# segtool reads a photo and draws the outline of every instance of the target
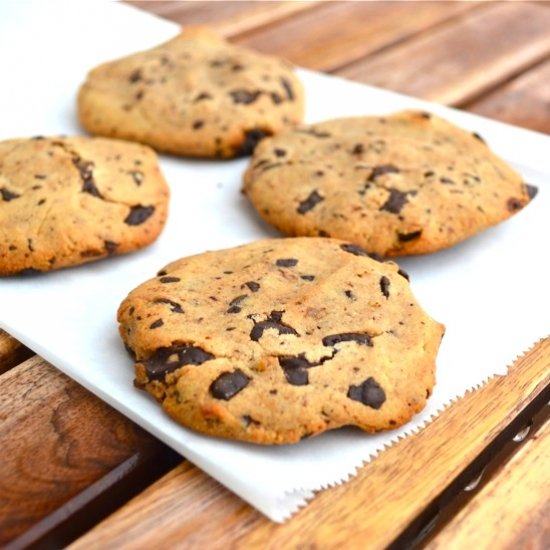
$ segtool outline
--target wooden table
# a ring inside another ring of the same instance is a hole
[[[284,525],[276,525],[125,418],[4,333],[0,333],[0,545],[11,549],[33,546],[52,548],[72,543],[74,548],[361,548],[403,547],[417,536],[427,548],[550,548],[550,338],[542,341],[517,360],[506,377],[493,377],[486,385],[453,404],[421,432],[387,449],[347,484],[320,493],[311,504]],[[169,2],[133,2],[139,7],[184,24],[206,22],[237,43],[283,56],[300,65],[451,105],[550,134],[550,2]],[[484,476],[474,490],[462,490],[474,480],[485,466]],[[521,430],[530,425],[527,437]]]

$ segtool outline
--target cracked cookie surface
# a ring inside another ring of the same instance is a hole
[[[0,275],[11,275],[28,271],[50,271],[136,250],[153,242],[162,230],[167,216],[169,190],[158,165],[156,154],[149,147],[110,139],[70,137],[29,138],[0,141]]]
[[[372,252],[388,257],[432,252],[449,247],[512,216],[526,205],[536,193],[536,188],[524,184],[521,177],[490,150],[479,135],[467,132],[434,115],[417,111],[404,111],[390,116],[338,119],[296,129],[263,141],[256,150],[244,178],[243,191],[264,219],[287,235],[327,236],[349,240]]]
[[[435,359],[444,327],[429,317],[414,299],[405,273],[393,262],[380,262],[355,245],[332,239],[297,238],[265,240],[231,249],[205,253],[175,261],[130,293],[120,306],[118,314],[120,334],[135,362],[136,385],[151,393],[174,419],[186,426],[210,435],[266,444],[291,443],[339,426],[354,425],[368,432],[396,428],[423,408],[434,384]]]
[[[190,156],[226,158],[250,154],[259,140],[265,136],[274,134],[301,121],[303,116],[303,93],[301,84],[290,66],[278,58],[254,52],[232,45],[208,29],[201,27],[188,27],[179,35],[165,44],[97,67],[90,72],[79,93],[78,103],[80,120],[85,128],[93,134],[122,138],[146,143],[161,151]]]

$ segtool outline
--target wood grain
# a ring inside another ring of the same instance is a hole
[[[205,24],[217,29],[222,35],[231,36],[267,24],[272,24],[279,20],[313,8],[318,2],[313,0],[305,1],[269,1],[265,2],[249,1],[136,1],[127,2],[138,8],[146,10],[183,25],[190,25]]]
[[[455,105],[463,103],[517,74],[548,56],[550,52],[550,11],[536,4],[503,2],[489,4],[461,16],[459,20],[453,20],[440,28],[411,39],[396,47],[353,64],[340,71],[341,75],[352,79],[434,101]]]
[[[14,338],[4,331],[0,329],[0,374],[5,372],[17,364],[23,361],[32,355],[32,351],[27,348]]]
[[[466,105],[467,110],[492,118],[550,134],[550,60],[547,60],[495,90],[477,100]]]
[[[521,548],[547,550],[550,546],[550,421],[548,421],[515,455],[479,492],[455,517],[437,537],[426,548],[430,550],[461,550],[465,548],[497,548],[501,550],[515,550]]]
[[[463,12],[476,8],[474,2],[326,2],[312,10],[305,11],[269,27],[257,30],[235,37],[233,41],[263,52],[276,54],[285,57],[294,63],[308,68],[326,71],[332,71],[343,65],[400,41],[421,31],[427,32],[430,27]]]
[[[35,356],[0,376],[0,450],[0,546],[22,534],[90,485],[96,482],[126,460],[157,443],[153,438],[40,358]]]
[[[518,413],[550,384],[550,338],[541,342],[512,366],[507,376],[495,377],[479,390],[469,393],[455,405],[448,408],[424,429],[414,436],[402,440],[382,453],[361,471],[353,481],[318,494],[312,503],[283,525],[271,523],[200,471],[187,466],[174,471],[123,507],[75,543],[72,548],[131,548],[134,541],[152,541],[150,533],[154,526],[162,525],[162,529],[155,529],[154,540],[158,548],[168,548],[176,541],[185,540],[189,548],[317,548],[363,548],[367,540],[369,549],[383,548],[390,544],[419,513],[450,484],[509,423]]]

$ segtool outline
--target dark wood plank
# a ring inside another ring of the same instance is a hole
[[[203,24],[216,28],[221,34],[229,36],[275,22],[303,11],[313,9],[318,2],[313,0],[301,2],[293,1],[188,1],[142,1],[138,0],[128,2],[136,7],[146,10],[183,25],[197,25]]]
[[[14,338],[4,331],[0,329],[0,375],[14,366],[22,362],[32,355],[32,351],[27,348]]]
[[[508,375],[495,377],[479,390],[469,393],[444,411],[415,436],[403,439],[379,455],[349,483],[323,491],[305,508],[282,526],[272,523],[199,470],[188,465],[181,466],[159,481],[77,541],[72,548],[84,549],[93,544],[101,547],[122,548],[161,546],[170,547],[184,540],[190,547],[227,548],[385,548],[433,503],[451,483],[458,482],[461,489],[470,478],[469,465],[495,441],[503,436],[511,423],[519,419],[518,413],[525,411],[534,403],[540,408],[550,395],[550,338],[542,341],[513,365]]]
[[[485,5],[431,32],[422,34],[392,49],[369,57],[347,67],[339,73],[345,77],[411,95],[448,104],[458,105],[496,86],[550,55],[550,11],[536,4],[508,2],[493,2]]]
[[[466,109],[491,118],[550,134],[550,60],[548,60],[521,75],[486,95],[465,105]]]
[[[58,526],[67,516],[81,511],[82,507],[101,495],[103,479],[123,464],[128,464],[121,474],[127,475],[146,462],[150,470],[153,459],[162,464],[160,456],[167,449],[149,435],[40,358],[35,356],[0,376],[0,420],[0,546],[11,541],[17,547],[22,546],[15,542],[19,537],[28,542],[39,539]],[[94,484],[100,484],[67,508],[63,506]],[[105,490],[117,480],[103,484]],[[103,515],[109,512],[106,506]]]
[[[400,41],[421,31],[429,32],[430,27],[476,7],[475,3],[467,2],[327,2],[313,10],[308,10],[269,27],[249,32],[233,38],[237,43],[264,52],[280,55],[301,66],[324,71],[332,71],[343,65]]]

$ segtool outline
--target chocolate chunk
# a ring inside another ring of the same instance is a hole
[[[167,374],[185,365],[199,365],[216,357],[197,346],[188,345],[184,345],[165,347],[157,349],[149,359],[144,362],[147,375],[150,380],[160,380]]]
[[[142,76],[141,69],[136,69],[131,73],[129,77],[129,81],[132,83],[136,83],[142,80]]]
[[[306,360],[303,354],[298,357],[279,357],[279,363],[289,384],[297,386],[307,385],[309,382],[307,367],[313,366]]]
[[[523,208],[524,205],[519,199],[515,198],[509,198],[507,202],[507,207],[510,212],[514,212]]]
[[[288,100],[293,101],[295,98],[293,90],[291,84],[285,78],[281,78],[280,80],[281,84],[285,91],[287,96]]]
[[[355,386],[354,385],[350,386],[347,395],[350,399],[361,402],[361,403],[374,409],[380,409],[386,399],[385,393],[381,386],[376,381],[373,377],[368,377],[362,384]]]
[[[170,306],[170,311],[174,313],[179,313],[183,315],[184,311],[179,303],[173,301],[166,298],[159,298],[154,301],[154,303],[160,304],[158,303],[166,304]]]
[[[249,415],[245,415],[241,417],[241,418],[245,427],[249,427],[251,425],[257,426],[261,426],[261,423],[253,418]]]
[[[237,104],[250,104],[256,101],[261,94],[260,91],[249,92],[251,91],[244,90],[235,90],[228,93],[232,98],[233,102]]]
[[[47,176],[44,174],[36,174],[35,173],[34,178],[39,180],[43,180],[47,179]]]
[[[410,280],[410,278],[407,272],[402,269],[399,269],[398,272],[399,276],[400,275],[408,281]]]
[[[198,120],[194,122],[193,121],[192,128],[196,130],[202,128],[204,125],[204,121],[202,120]]]
[[[181,279],[177,277],[165,276],[160,278],[160,282],[164,284],[168,283],[179,282]]]
[[[44,203],[45,205],[46,199],[40,199],[37,204],[39,206],[43,205]]]
[[[301,275],[300,278],[307,281],[313,281],[315,278],[315,276],[313,275]]]
[[[355,300],[355,296],[351,290],[345,290],[344,293],[348,299],[349,298],[351,300]]]
[[[324,346],[334,346],[339,343],[344,342],[355,342],[360,345],[373,346],[370,335],[363,333],[342,333],[340,334],[330,335],[323,338],[322,342]]]
[[[127,352],[134,361],[136,361],[136,355],[133,349],[126,343],[124,345]]]
[[[212,99],[212,96],[209,94],[205,92],[201,92],[194,100],[194,102],[199,102],[205,100]]]
[[[297,259],[292,258],[289,258],[285,259],[277,259],[275,264],[279,267],[293,267],[297,265],[298,261]]]
[[[258,322],[256,322],[250,333],[251,340],[258,341],[262,336],[265,330],[272,329],[276,330],[280,335],[289,334],[299,336],[296,330],[282,322],[283,311],[272,311],[266,320]]]
[[[1,195],[3,201],[8,202],[15,199],[20,197],[21,195],[12,191],[8,190],[7,188],[3,187],[4,188],[0,188],[0,197]]]
[[[151,329],[155,329],[160,327],[163,326],[164,323],[162,319],[158,319],[151,324],[149,328]]]
[[[123,220],[127,225],[136,226],[141,224],[145,222],[148,218],[152,216],[155,210],[155,206],[146,206],[148,207],[140,206],[135,206],[131,208],[129,215]]]
[[[209,390],[212,396],[216,398],[228,401],[246,387],[250,383],[250,378],[239,369],[234,370],[236,371],[223,373],[210,385]]]
[[[251,292],[257,292],[260,288],[260,284],[256,282],[252,281],[250,281],[245,283],[245,286],[248,287]]]
[[[427,178],[432,177],[436,174],[435,173],[434,171],[427,171],[424,173],[424,177]]]
[[[325,199],[319,194],[317,190],[313,190],[310,194],[306,199],[300,202],[297,211],[300,214],[304,214],[311,210],[318,204]]]
[[[102,198],[100,193],[96,186],[93,176],[93,171],[94,163],[90,161],[86,161],[81,159],[81,158],[77,156],[72,159],[73,163],[78,170],[83,183],[82,188],[82,192],[85,192],[95,197]]]
[[[390,285],[390,281],[386,276],[382,276],[380,280],[380,286],[382,294],[388,299],[390,295],[389,291]]]
[[[135,170],[133,171],[129,171],[128,173],[132,178],[137,187],[141,186],[142,182],[143,182],[144,176],[143,172]]]
[[[472,132],[473,137],[474,137],[483,143],[486,143],[484,139],[483,139],[481,135],[476,132]]]
[[[359,143],[355,145],[352,151],[353,154],[362,154],[364,151],[364,145],[360,143]]]
[[[525,183],[524,185],[526,189],[528,195],[530,199],[532,199],[537,195],[538,191],[538,187],[528,184]]]
[[[248,296],[246,295],[242,295],[235,298],[229,303],[229,309],[225,312],[231,314],[235,313],[239,313],[241,311],[241,307],[239,307],[239,304]]]
[[[441,177],[440,180],[441,183],[447,185],[455,185],[455,181],[449,178],[445,177]]]
[[[240,156],[247,156],[252,154],[254,150],[257,145],[262,139],[271,134],[263,130],[257,129],[250,129],[245,134],[244,140],[235,150],[235,155]]]
[[[404,206],[408,201],[408,195],[415,195],[417,191],[410,191],[404,192],[397,190],[399,189],[391,188],[389,189],[390,195],[386,202],[379,209],[385,211],[395,214],[399,214]]]
[[[398,233],[398,240],[401,242],[408,242],[412,240],[414,240],[420,237],[422,233],[422,230],[419,230],[408,233]]]
[[[270,95],[272,101],[275,105],[280,104],[283,100],[283,98],[278,94],[274,92],[271,92]]]
[[[356,245],[349,243],[351,244],[344,244],[340,245],[340,248],[344,251],[352,254],[358,256],[369,256],[369,253],[368,253],[360,247]]]
[[[286,156],[286,150],[280,148],[276,148],[275,147],[274,152],[277,157],[282,157]]]
[[[398,173],[401,171],[393,165],[381,165],[379,166],[374,166],[367,180],[373,182],[378,177],[385,174],[392,173]]]
[[[160,270],[157,274],[157,276],[162,276],[167,274],[168,273],[164,270]]]

